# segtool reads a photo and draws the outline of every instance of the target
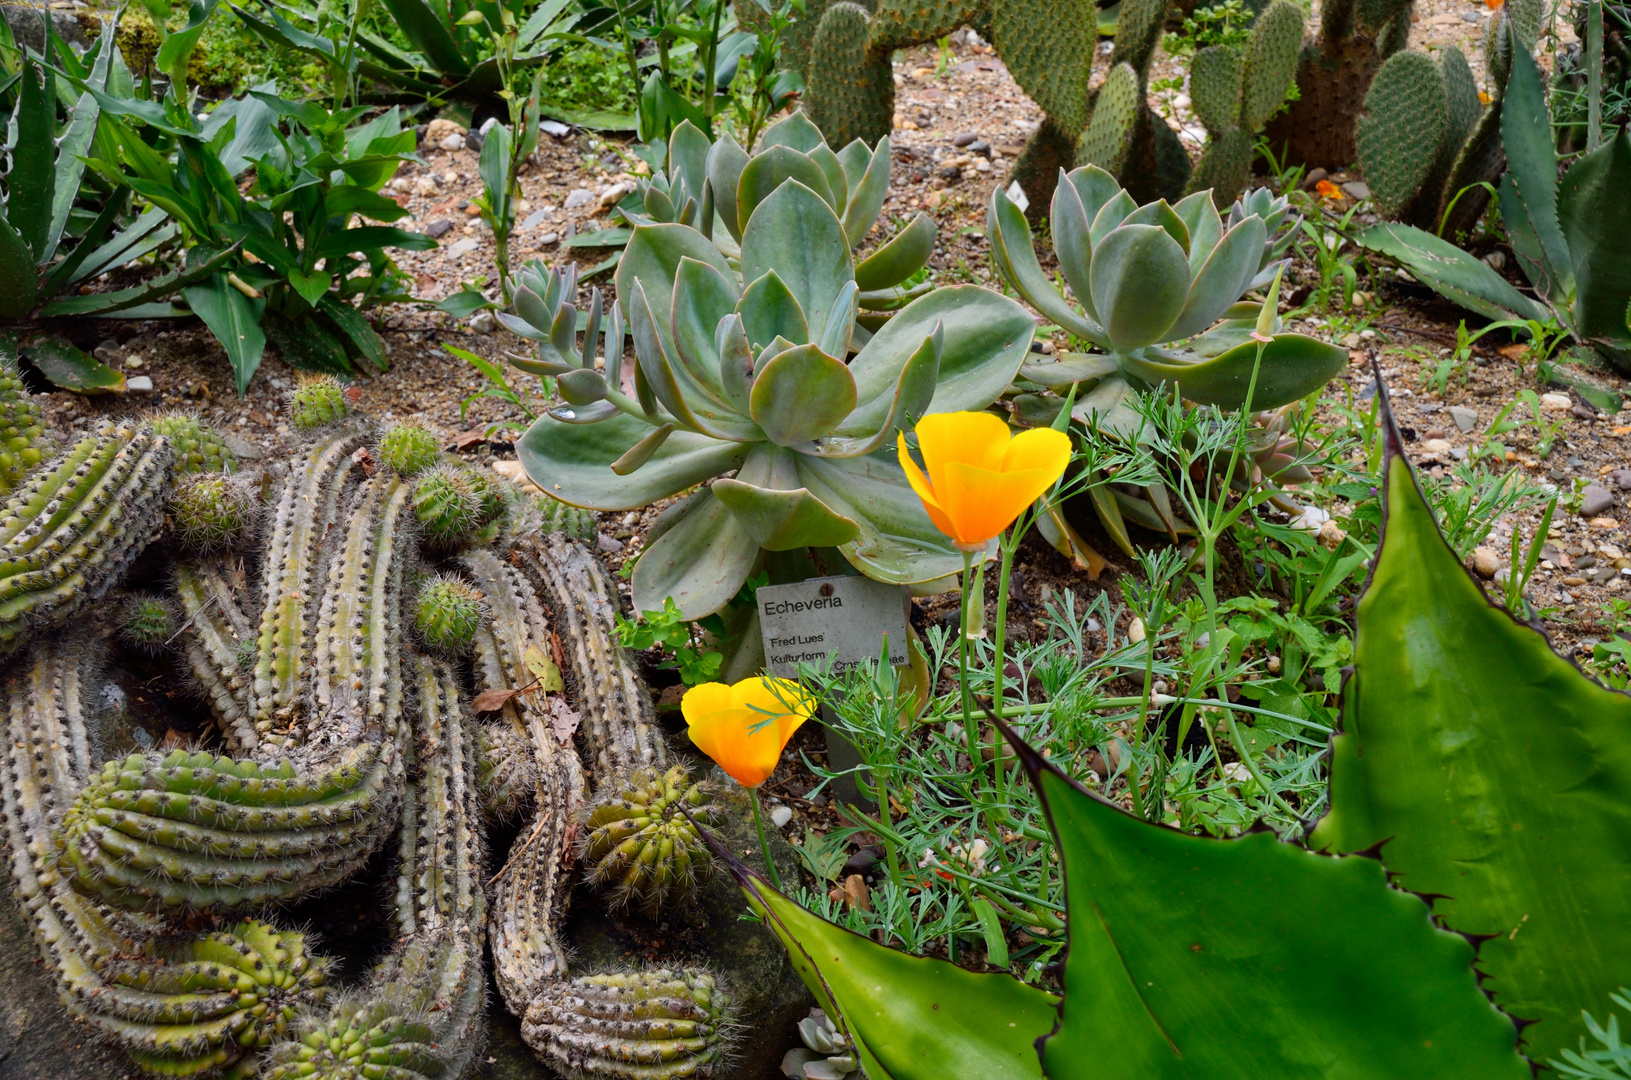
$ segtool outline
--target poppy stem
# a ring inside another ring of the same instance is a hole
[[[1021,529],[1017,526],[1007,534],[999,537],[1001,560],[994,639],[993,702],[999,716],[1004,706],[1005,659],[1004,655],[1010,579],[1013,561],[1021,536]],[[995,774],[1000,785],[1005,775],[1003,737],[994,725],[992,746]],[[1028,524],[1028,520],[1022,514],[1020,524]]]
[[[773,887],[781,892],[782,888],[768,845],[761,815],[760,803],[757,788],[748,788],[752,810],[752,815],[768,876]]]
[[[969,682],[969,632],[973,586],[972,564],[974,552],[964,551],[963,585],[959,629],[959,674],[963,725],[972,769],[979,771],[981,762],[977,727],[972,718],[972,700]]]

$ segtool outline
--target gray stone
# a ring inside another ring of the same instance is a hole
[[[953,140],[953,146],[960,148],[967,147],[974,143],[978,140],[978,134],[971,132],[964,132],[955,136]]]
[[[9,25],[16,43],[37,52],[43,52],[45,41],[44,24],[41,18],[41,5],[0,4],[0,13]],[[54,33],[69,43],[83,48],[90,46],[91,38],[76,12],[53,9],[51,15]]]
[[[451,220],[439,219],[428,224],[425,229],[425,234],[433,239],[439,239],[452,230],[453,224]]]
[[[555,138],[560,138],[570,134],[571,128],[567,125],[558,121],[545,119],[539,125],[541,131]]]
[[[1581,516],[1589,518],[1603,515],[1615,505],[1615,497],[1610,491],[1596,483],[1592,483],[1587,486],[1582,494],[1582,500],[1579,512]]]
[[[615,554],[624,550],[625,544],[621,541],[602,532],[597,534],[597,549],[601,552],[607,554]]]
[[[588,189],[580,188],[574,190],[567,195],[564,205],[567,210],[575,210],[593,202],[595,197]]]
[[[488,310],[481,310],[471,317],[468,324],[471,330],[480,334],[491,334],[496,332],[499,325],[493,312]]]
[[[1370,198],[1370,190],[1367,184],[1361,181],[1348,181],[1341,185],[1343,191],[1356,200]]]
[[[1622,491],[1631,491],[1631,468],[1616,469],[1612,474],[1612,478],[1616,486]]]
[[[1476,410],[1462,406],[1449,406],[1448,411],[1457,428],[1464,433],[1472,431],[1477,425],[1479,421],[1479,415]]]
[[[532,212],[523,222],[521,226],[522,230],[531,230],[546,221],[549,215],[549,211],[541,209]]]
[[[465,136],[460,134],[450,134],[443,139],[439,145],[442,150],[447,151],[456,151],[465,148]]]
[[[540,245],[547,246],[556,244],[560,240],[560,235],[555,232],[549,232],[542,235],[538,241]]]
[[[127,378],[125,386],[126,390],[133,393],[150,393],[154,391],[154,384],[152,378],[144,375]]]
[[[470,236],[453,243],[446,251],[446,256],[451,259],[458,259],[474,251],[478,245],[478,241]]]
[[[223,434],[222,438],[228,449],[240,460],[259,460],[265,456],[265,452],[259,445],[231,434]]]

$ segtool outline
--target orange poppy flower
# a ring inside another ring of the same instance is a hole
[[[1329,199],[1339,199],[1343,197],[1343,192],[1337,185],[1328,180],[1321,179],[1316,185],[1316,192],[1322,197]]]
[[[980,551],[1056,483],[1070,461],[1072,449],[1069,435],[1050,429],[1032,429],[1014,436],[1004,420],[983,411],[933,414],[922,418],[915,430],[927,473],[910,458],[904,434],[898,435],[898,454],[903,470],[934,524],[963,551]]]
[[[765,782],[775,770],[785,746],[801,725],[815,714],[816,701],[795,681],[770,677],[752,677],[732,686],[721,683],[704,683],[689,689],[682,698],[682,713],[688,725],[691,741],[745,788],[756,788]]]

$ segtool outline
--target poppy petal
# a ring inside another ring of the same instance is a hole
[[[727,684],[716,682],[710,682],[697,685],[686,691],[681,700],[682,714],[688,724],[694,723],[698,717],[703,716],[733,707],[732,696],[732,688]]]

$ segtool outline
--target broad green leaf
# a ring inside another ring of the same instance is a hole
[[[1192,274],[1198,273],[1224,234],[1224,224],[1207,191],[1197,191],[1174,205],[1174,211],[1184,222],[1191,238],[1188,253],[1189,262]]]
[[[855,269],[855,282],[861,290],[879,290],[893,287],[900,284],[924,266],[932,253],[937,233],[935,222],[927,213],[920,213],[909,225],[859,263]]]
[[[784,146],[774,146],[753,156],[744,167],[739,178],[737,192],[737,213],[744,240],[753,215],[759,204],[788,183],[798,182],[818,196],[829,210],[833,210],[834,201],[824,173],[807,155]]]
[[[296,268],[289,271],[287,275],[288,281],[295,292],[313,306],[327,293],[332,283],[332,275],[322,271],[315,271],[308,274]]]
[[[1097,322],[1080,314],[1062,297],[1045,276],[1036,257],[1030,228],[1023,214],[1002,190],[993,191],[988,211],[987,231],[992,247],[992,255],[1006,280],[1011,283],[1024,299],[1051,321],[1079,337],[1102,344],[1107,343],[1104,332]]]
[[[894,392],[902,368],[939,326],[944,336],[935,394],[925,412],[949,412],[982,409],[998,398],[1012,381],[1026,357],[1035,331],[1035,318],[1016,302],[981,286],[943,287],[920,297],[890,319],[853,358],[849,367],[856,381],[858,401],[869,405]],[[856,415],[856,424],[845,423],[840,435],[870,435],[882,417],[869,411]]]
[[[1542,1062],[1576,1043],[1582,1009],[1601,1019],[1613,1010],[1608,997],[1631,967],[1631,697],[1602,688],[1552,651],[1544,637],[1491,604],[1442,538],[1411,474],[1389,417],[1383,537],[1369,587],[1358,605],[1354,676],[1347,682],[1342,731],[1333,746],[1329,813],[1313,835],[1314,843],[1344,852],[1381,846],[1383,860],[1402,888],[1438,896],[1433,911],[1444,926],[1470,935],[1494,935],[1480,946],[1479,968],[1497,1005],[1516,1017],[1538,1021],[1523,1030],[1527,1054]]]
[[[1191,363],[1165,361],[1152,349],[1145,357],[1129,356],[1125,365],[1128,373],[1152,385],[1176,383],[1185,399],[1234,410],[1244,404],[1257,360],[1258,342],[1248,341],[1213,358]],[[1344,369],[1348,356],[1346,350],[1303,334],[1279,333],[1264,347],[1252,401],[1252,409],[1278,408],[1313,393]]]
[[[238,248],[234,246],[200,259],[193,267],[175,269],[143,283],[126,289],[83,295],[72,295],[49,301],[43,309],[43,314],[50,317],[60,317],[79,314],[105,314],[129,309],[174,293],[221,271],[238,259]],[[195,257],[207,254],[202,248],[194,248]]]
[[[1546,320],[1549,310],[1521,293],[1486,264],[1447,241],[1415,227],[1396,223],[1380,223],[1362,231],[1357,239],[1363,246],[1398,260],[1423,283],[1464,307],[1493,319],[1519,318]]]
[[[1618,135],[1576,161],[1564,175],[1559,186],[1558,215],[1573,260],[1575,291],[1575,324],[1581,336],[1623,342],[1629,340],[1624,316],[1631,298],[1631,204],[1631,130],[1622,129]]]
[[[155,56],[154,64],[157,69],[170,74],[173,82],[184,83],[186,70],[193,52],[205,28],[205,24],[219,0],[194,0],[190,5],[188,21],[183,28],[169,34]]]
[[[811,330],[824,327],[845,285],[855,279],[851,253],[838,218],[818,193],[796,179],[781,185],[759,204],[747,223],[741,245],[741,268],[743,280],[752,282],[773,269],[797,299]]]
[[[1142,429],[1143,419],[1133,406],[1139,394],[1123,377],[1103,378],[1090,392],[1079,396],[1072,410],[1072,418],[1096,430],[1107,433],[1130,442]],[[1103,508],[1113,504],[1109,488],[1101,485],[1092,488],[1091,493],[1096,506]],[[1117,537],[1119,544],[1132,555],[1131,541],[1125,541],[1124,534]],[[1111,520],[1119,522],[1120,517],[1118,512]]]
[[[855,539],[859,530],[855,522],[832,511],[803,488],[783,490],[757,486],[734,479],[719,479],[712,486],[713,493],[739,520],[759,547],[773,551],[784,551],[812,547],[834,547]]]
[[[914,956],[891,949],[820,919],[768,885],[757,875],[732,858],[730,864],[750,905],[787,949],[792,965],[823,1009],[854,1040],[869,1080],[1042,1080],[1034,1041],[1052,1027],[1057,998],[1003,974],[976,974],[942,960]]]
[[[266,339],[260,325],[260,318],[265,306],[264,299],[251,299],[229,284],[225,273],[219,272],[182,290],[184,299],[220,342],[232,366],[239,396],[245,392],[261,361]]]
[[[317,255],[330,258],[356,253],[366,255],[383,248],[392,247],[408,251],[434,250],[438,245],[435,240],[424,234],[389,226],[358,226],[327,234],[317,245]]]
[[[12,228],[23,238],[32,254],[28,261],[38,264],[44,261],[49,240],[53,209],[56,162],[55,143],[55,78],[49,68],[39,70],[32,59],[26,59],[22,65],[15,113],[11,119],[16,139],[11,148],[12,163],[7,179],[6,216]]]
[[[1063,387],[1077,382],[1095,380],[1117,372],[1121,369],[1121,361],[1116,357],[1098,353],[1063,353],[1057,360],[1029,360],[1021,366],[1020,377],[1047,387]]]
[[[1152,225],[1163,229],[1181,247],[1187,260],[1190,240],[1187,225],[1164,199],[1142,205],[1123,220],[1125,225],[1138,224]]]
[[[707,157],[707,175],[713,194],[718,215],[724,222],[732,238],[740,243],[744,224],[738,210],[738,193],[741,176],[749,160],[748,155],[734,138],[725,133],[714,143]]]
[[[674,283],[681,261],[690,258],[706,263],[728,279],[732,276],[731,268],[713,245],[697,231],[673,222],[636,227],[614,275],[618,297],[632,297],[635,280],[643,287],[653,312],[663,316],[656,328],[667,350],[673,344],[668,316],[671,311]]]
[[[26,317],[36,304],[38,285],[38,273],[28,244],[4,216],[0,214],[0,319],[20,319]]]
[[[1235,225],[1216,245],[1191,282],[1183,310],[1166,335],[1169,340],[1179,340],[1204,331],[1221,318],[1246,289],[1257,271],[1266,238],[1266,229],[1260,217],[1253,215]]]
[[[1058,1028],[1039,1044],[1048,1080],[1524,1080],[1531,1072],[1516,1052],[1517,1030],[1480,992],[1469,941],[1435,927],[1421,898],[1390,887],[1382,863],[1370,857],[1317,855],[1263,831],[1227,841],[1197,836],[1139,819],[1080,787],[1011,734],[1054,831],[1066,887],[1068,941]]]
[[[1094,305],[1110,340],[1117,349],[1135,348],[1160,341],[1182,311],[1190,285],[1187,257],[1182,246],[1160,225],[1128,224],[1111,231],[1095,244],[1090,276]]]
[[[797,110],[770,126],[762,133],[759,144],[761,151],[774,147],[786,147],[806,155],[827,143],[819,129],[802,110]]]
[[[808,343],[811,337],[810,325],[797,298],[775,270],[770,270],[746,287],[739,308],[742,326],[755,352],[765,348],[779,337],[795,343]]]
[[[94,94],[87,90],[81,93],[72,110],[72,118],[57,148],[51,221],[45,250],[38,262],[42,264],[49,262],[60,242],[84,173],[86,155],[95,136],[100,109]],[[87,81],[90,86],[106,92],[112,55],[116,50],[111,43],[116,39],[118,18],[116,12],[103,28],[102,36],[109,43],[98,51]]]
[[[452,29],[436,6],[421,0],[382,0],[394,21],[411,44],[426,56],[440,72],[457,78],[467,76],[471,69],[470,61],[465,57],[453,35]]]
[[[799,483],[834,512],[856,522],[860,535],[840,548],[847,559],[869,577],[894,584],[915,584],[944,578],[962,570],[962,557],[932,522],[908,484],[892,447],[877,453],[851,458],[826,458],[796,454]]]
[[[348,355],[359,357],[376,372],[384,373],[389,365],[387,352],[383,341],[361,312],[349,302],[334,294],[325,294],[318,300],[317,308],[344,336],[348,344]]]
[[[810,159],[821,169],[833,196],[832,204],[836,212],[842,213],[848,202],[848,182],[841,163],[830,147],[824,143],[809,152]]]
[[[1558,219],[1557,157],[1546,99],[1545,78],[1526,48],[1515,48],[1502,103],[1501,129],[1510,180],[1537,239],[1542,257],[1541,267],[1545,280],[1537,284],[1538,292],[1559,306],[1565,306],[1574,289],[1574,271],[1568,244]]]
[[[687,197],[700,199],[708,174],[708,157],[711,150],[711,143],[707,137],[698,127],[687,120],[676,127],[669,138],[669,175],[671,181],[683,181]]]
[[[512,218],[510,180],[512,161],[512,137],[508,127],[500,123],[491,129],[483,141],[478,160],[478,172],[490,204],[491,216],[501,222],[509,222]]]
[[[681,517],[643,550],[632,579],[633,600],[636,610],[663,610],[665,599],[672,597],[684,619],[695,620],[717,611],[737,595],[753,567],[759,550],[746,525],[708,490],[684,505]]]
[[[843,214],[843,226],[851,247],[858,247],[870,232],[882,211],[888,192],[890,168],[892,163],[890,141],[886,135],[871,153],[867,167],[858,182],[850,185],[850,198]]]
[[[687,258],[682,261],[676,278],[672,314],[672,328],[678,359],[694,384],[701,388],[709,399],[722,408],[731,408],[722,387],[715,335],[721,321],[735,310],[739,296],[733,281],[708,264]]]
[[[739,467],[750,447],[684,431],[675,431],[638,471],[619,477],[610,467],[650,434],[654,427],[630,416],[616,416],[596,424],[580,425],[567,424],[546,416],[536,420],[517,444],[517,456],[528,475],[544,492],[572,505],[603,511],[635,509],[667,497]]]
[[[912,429],[927,412],[938,382],[940,363],[944,348],[944,328],[939,323],[903,366],[893,393],[881,396],[845,419],[838,430],[863,432],[858,435],[838,435],[820,439],[812,452],[825,457],[851,457],[873,453],[893,440],[896,432]]]
[[[21,353],[53,384],[67,390],[89,395],[123,392],[125,388],[125,377],[56,334],[28,341]]]
[[[781,446],[797,446],[828,434],[854,410],[856,402],[856,384],[848,368],[841,360],[824,354],[815,345],[801,345],[773,356],[757,373],[750,394],[750,415],[771,442]]]
[[[1083,305],[1090,317],[1096,317],[1091,298],[1090,275],[1092,248],[1089,232],[1093,212],[1086,207],[1079,186],[1061,169],[1052,204],[1051,219],[1054,249],[1060,270],[1077,301]],[[1084,183],[1096,183],[1096,176],[1083,176]],[[1093,171],[1102,175],[1102,169]]]

